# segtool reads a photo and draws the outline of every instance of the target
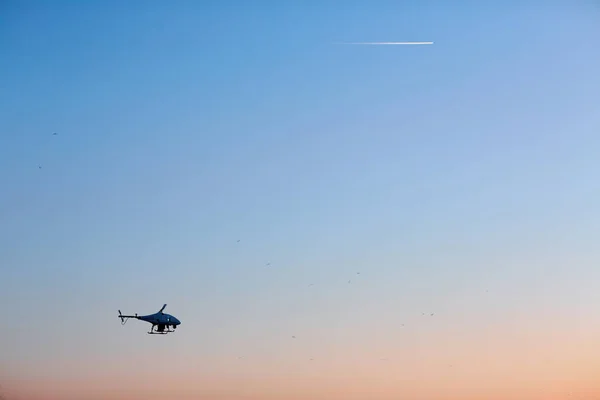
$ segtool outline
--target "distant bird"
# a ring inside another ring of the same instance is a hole
[[[295,339],[296,337],[297,336],[293,336],[291,337]]]
[[[270,266],[271,264],[269,261],[267,264],[266,262],[266,266]]]
[[[51,135],[55,136],[59,134],[57,132],[52,132],[54,133]]]
[[[42,169],[42,166],[40,165],[38,165],[38,169]]]
[[[238,239],[237,242],[238,243],[241,241]]]
[[[309,287],[314,286],[314,284],[312,283],[308,285]]]
[[[434,314],[435,313],[431,313],[430,316],[433,316]]]
[[[313,361],[313,358],[308,359],[311,361]]]
[[[349,285],[351,282],[351,280],[348,280]]]
[[[355,273],[358,275],[360,275],[360,272]]]

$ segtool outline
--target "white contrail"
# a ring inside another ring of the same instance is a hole
[[[344,43],[340,43],[338,44],[359,45],[430,45],[434,43],[433,41],[428,41],[430,42],[356,42]]]

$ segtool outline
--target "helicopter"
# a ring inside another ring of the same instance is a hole
[[[168,304],[164,304],[162,308],[155,314],[140,316],[136,313],[135,315],[123,315],[120,310],[118,310],[122,325],[126,325],[125,324],[129,318],[133,318],[147,322],[151,323],[152,325],[150,332],[146,332],[149,334],[166,334],[174,331],[178,325],[182,324],[177,318],[169,314],[163,313],[164,310]],[[171,326],[173,330],[169,329]]]

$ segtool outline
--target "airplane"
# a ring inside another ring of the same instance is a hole
[[[158,312],[154,314],[142,316],[138,316],[138,314],[132,315],[122,315],[121,310],[118,310],[122,325],[126,325],[125,324],[129,318],[133,318],[147,322],[152,323],[151,331],[147,334],[166,334],[170,332],[174,332],[177,326],[182,323],[175,317],[169,314],[163,313],[164,310],[168,304],[164,304],[162,308]],[[172,326],[173,330],[168,329]]]

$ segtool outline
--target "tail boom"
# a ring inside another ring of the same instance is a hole
[[[121,310],[118,310],[119,314],[118,317],[120,318],[123,325],[125,324],[127,319],[132,318],[139,319],[137,313],[134,315],[123,315],[121,312]]]

